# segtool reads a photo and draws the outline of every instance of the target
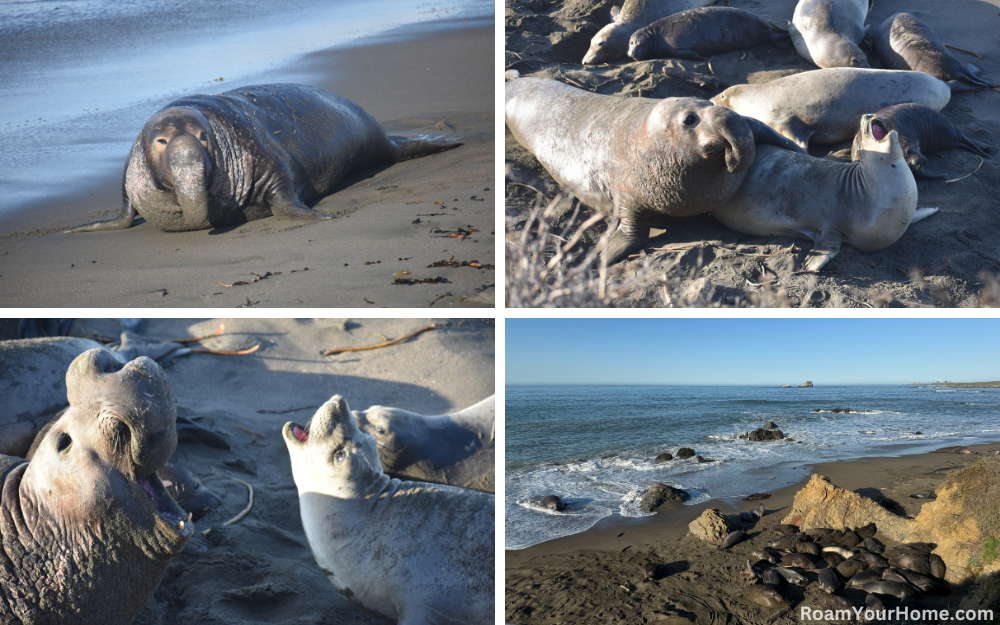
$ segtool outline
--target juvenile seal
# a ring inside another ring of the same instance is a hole
[[[733,86],[711,99],[712,103],[730,108],[738,113],[761,121],[806,149],[810,140],[819,143],[835,143],[849,140],[855,133],[862,116],[890,105],[906,102],[918,103],[938,111],[948,104],[952,94],[947,85],[937,79],[920,72],[878,70],[857,68],[829,68],[795,74],[762,84]]]
[[[384,619],[405,624],[418,623],[479,624],[494,623],[494,569],[495,497],[491,494],[449,486],[391,479],[382,472],[375,439],[359,429],[346,401],[337,394],[318,410],[306,427],[290,422],[282,429],[298,491],[302,524],[317,564],[334,587],[358,607]]]
[[[693,60],[702,60],[706,57],[769,43],[784,49],[792,47],[789,35],[755,14],[745,10],[728,7],[707,7],[687,10],[658,20],[636,31],[629,40],[628,56],[639,61],[663,58],[675,58]]]
[[[145,356],[123,365],[105,350],[93,349],[78,356],[65,375],[70,407],[47,431],[30,461],[0,455],[0,535],[4,548],[0,550],[0,622],[42,624],[66,623],[127,625],[138,614],[163,578],[171,558],[182,550],[193,532],[193,524],[167,493],[156,472],[174,452],[176,403],[161,367]]]
[[[495,396],[491,396],[470,407],[452,414],[428,416],[397,408],[376,406],[355,413],[359,428],[375,438],[384,472],[392,477],[457,486],[495,493]]]
[[[964,65],[948,50],[943,42],[929,26],[909,13],[902,12],[891,15],[875,31],[871,39],[871,50],[887,69],[920,71],[946,82],[954,93],[990,88],[997,86],[978,75],[978,69],[970,64]]]
[[[664,216],[688,216],[707,212],[725,201],[738,189],[755,154],[755,141],[798,149],[765,125],[695,98],[670,98],[663,100],[601,96],[552,80],[519,77],[505,85],[505,120],[514,138],[537,158],[556,181],[570,189],[579,200],[618,223],[608,244],[607,262],[616,262],[646,244],[653,221]]]
[[[917,190],[915,181],[905,163],[896,132],[887,130],[882,122],[873,115],[865,115],[861,122],[864,131],[860,162],[841,163],[762,146],[740,190],[726,203],[711,214],[731,229],[757,236],[793,236],[810,239],[815,243],[805,259],[806,270],[817,271],[837,255],[843,242],[864,253],[884,248],[899,239],[909,225],[936,212],[936,208],[917,209]],[[853,545],[859,539],[855,533]]]
[[[849,67],[860,68],[870,68],[866,56],[859,46],[866,32],[864,23],[870,8],[870,0],[798,0],[788,31],[795,49],[804,59],[821,68]]]
[[[744,598],[759,606],[770,608],[778,608],[789,604],[788,600],[783,597],[779,591],[772,587],[764,584],[755,584],[744,588],[742,594]]]
[[[908,166],[915,176],[923,178],[943,178],[943,175],[930,173],[923,167],[926,162],[923,152],[932,153],[956,148],[965,150],[989,159],[989,154],[980,146],[958,131],[944,115],[925,106],[911,103],[902,103],[883,108],[875,113],[885,124],[888,129],[897,131],[899,135],[899,142]],[[852,143],[852,160],[858,160],[860,133]]]
[[[721,545],[720,549],[728,549],[745,540],[747,535],[745,531],[741,530],[737,530],[732,532],[725,537]]]
[[[275,216],[287,219],[330,219],[334,216],[307,208],[331,192],[348,171],[410,159],[458,147],[461,143],[439,143],[424,141],[393,141],[369,113],[347,99],[308,85],[274,84],[244,87],[217,95],[193,95],[170,103],[147,121],[134,143],[124,169],[122,188],[123,202],[119,216],[70,228],[64,232],[123,229],[130,227],[137,214],[167,232],[201,230]]]
[[[841,585],[838,576],[829,568],[822,568],[818,573],[818,580],[821,590],[829,594],[834,594],[839,591]]]
[[[184,467],[168,462],[158,470],[157,474],[170,496],[186,511],[192,514],[192,521],[197,521],[213,510],[221,503],[221,499],[203,484],[199,478]]]
[[[582,61],[584,65],[605,63],[627,56],[630,36],[637,30],[659,19],[684,10],[707,6],[715,3],[717,0],[625,0],[620,9],[616,6],[611,9],[612,22],[604,27],[592,38],[590,46]]]

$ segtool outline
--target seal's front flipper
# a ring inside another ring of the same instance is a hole
[[[755,144],[765,144],[774,146],[801,153],[807,153],[805,149],[791,140],[787,138],[765,124],[751,117],[743,116],[743,119],[752,132]]]
[[[420,140],[412,140],[410,141],[393,141],[390,155],[394,162],[403,161],[456,148],[464,144],[462,143],[440,142],[435,142]]]
[[[620,227],[611,235],[604,253],[608,265],[614,264],[622,260],[627,260],[628,255],[643,248],[648,241],[648,236],[642,237],[628,233]]]
[[[805,270],[810,271],[817,272],[838,254],[840,250],[843,238],[841,232],[834,230],[823,230],[818,237],[814,237],[814,246],[807,254],[804,265]]]
[[[784,125],[774,129],[780,134],[786,137],[800,147],[802,152],[808,153],[808,142],[813,134],[806,131],[805,124],[797,117],[793,117]]]
[[[704,57],[690,50],[678,49],[673,49],[667,56],[667,58],[675,58],[683,60],[704,61]]]
[[[939,209],[936,207],[928,207],[926,208],[920,208],[916,209],[913,217],[910,221],[910,226],[911,225],[934,214],[938,212]]]
[[[299,202],[279,202],[271,204],[271,211],[274,216],[285,219],[298,220],[328,220],[333,219],[334,215],[310,209]]]
[[[126,198],[123,200],[123,204],[119,215],[110,219],[91,222],[66,229],[63,233],[72,233],[89,231],[126,229],[131,226],[137,214],[137,212],[131,201]]]

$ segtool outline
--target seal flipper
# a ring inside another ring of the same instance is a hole
[[[456,148],[463,145],[463,143],[435,142],[420,140],[411,140],[407,141],[391,141],[390,153],[390,157],[394,162],[398,162],[444,151]]]
[[[683,60],[704,61],[706,58],[690,50],[678,49],[672,49],[665,57],[671,58],[675,58]]]
[[[752,132],[755,144],[764,144],[771,145],[792,151],[802,153],[808,153],[803,148],[765,124],[751,117],[742,116],[744,121]]]
[[[939,209],[936,207],[928,207],[926,208],[920,208],[916,209],[913,217],[910,221],[910,226],[911,225],[934,214],[938,212]]]
[[[968,151],[978,155],[984,158],[990,158],[989,154],[985,151],[985,148],[972,141],[955,128],[956,138],[954,142],[954,147]]]
[[[940,179],[946,177],[942,174],[935,174],[931,172],[927,171],[926,167],[923,167],[915,172],[915,177],[923,179],[933,180]]]
[[[839,253],[843,239],[843,234],[836,230],[823,230],[816,236],[806,232],[814,241],[814,246],[807,254],[804,265],[806,270],[816,272],[831,260]]]
[[[791,117],[782,127],[774,128],[778,133],[790,139],[802,149],[802,152],[807,153],[808,149],[808,143],[813,133],[806,132],[805,124],[797,117]]]
[[[110,219],[91,222],[72,227],[62,231],[65,233],[72,233],[89,231],[126,229],[130,227],[138,213],[130,200],[125,196],[119,215]]]
[[[614,264],[622,260],[627,260],[628,255],[643,248],[648,241],[648,234],[644,237],[628,232],[620,225],[610,237],[606,250],[604,252],[608,266]]]

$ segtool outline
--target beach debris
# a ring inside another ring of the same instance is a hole
[[[433,284],[448,283],[449,281],[442,276],[431,278],[418,279],[402,278],[396,278],[393,283],[395,285],[405,285],[428,284]]]
[[[410,273],[410,271],[404,270],[392,274],[395,276],[409,275]]]
[[[233,423],[233,427],[256,436],[263,438],[268,438],[268,435],[257,432]]]
[[[364,262],[364,265],[368,265],[379,264],[381,263],[381,260],[378,260],[374,261],[368,261]]]
[[[480,230],[471,227],[467,229],[459,227],[455,232],[441,230],[436,228],[431,231],[432,234],[446,233],[438,238],[456,238],[460,240],[465,240],[471,238],[472,233],[479,232]]]
[[[251,275],[255,276],[251,281],[238,281],[231,284],[226,284],[219,282],[215,282],[224,287],[230,287],[247,285],[255,283],[275,275],[280,275],[281,272],[271,273],[273,272],[267,272],[263,275],[257,274],[251,271]]]
[[[494,270],[495,266],[491,264],[484,265],[479,260],[463,261],[455,261],[453,255],[450,260],[439,260],[427,266],[429,268],[452,267],[462,267],[466,266],[483,269]]]
[[[251,301],[248,297],[247,300],[245,304],[241,304],[236,308],[246,308],[254,306],[260,303],[260,301]]]
[[[237,523],[247,516],[252,509],[254,501],[254,492],[252,486],[248,483],[238,478],[230,478],[246,487],[248,491],[248,504],[239,514],[222,524],[224,526],[228,526]],[[207,536],[212,530],[212,528],[208,528],[202,532],[202,536]]]
[[[378,344],[361,347],[353,347],[333,349],[326,351],[321,355],[328,356],[346,352],[362,351],[386,347],[415,337],[422,333],[436,328],[436,324],[431,324],[412,333],[397,339],[389,340]]]
[[[261,344],[257,344],[249,348],[241,350],[218,350],[198,348],[193,348],[189,351],[193,353],[201,353],[223,355],[244,355],[256,352],[259,348]]]

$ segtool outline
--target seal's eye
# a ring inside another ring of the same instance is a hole
[[[72,445],[72,439],[67,433],[63,432],[58,435],[56,442],[56,450],[59,454],[65,451]]]
[[[912,156],[913,154],[912,149],[907,149],[906,154],[906,156]]]
[[[684,126],[688,127],[692,127],[698,123],[699,119],[695,114],[689,113],[682,122]]]
[[[387,432],[386,431],[384,427],[380,425],[379,425],[375,427],[375,430],[378,434],[383,435]]]
[[[207,134],[203,131],[202,131],[199,136],[199,141],[204,142],[202,143],[207,142]]]
[[[347,455],[345,450],[341,450],[336,453],[335,458],[336,462],[341,463],[343,462]]]
[[[168,141],[164,138],[158,138],[156,141],[161,144],[163,145],[167,145]]]

